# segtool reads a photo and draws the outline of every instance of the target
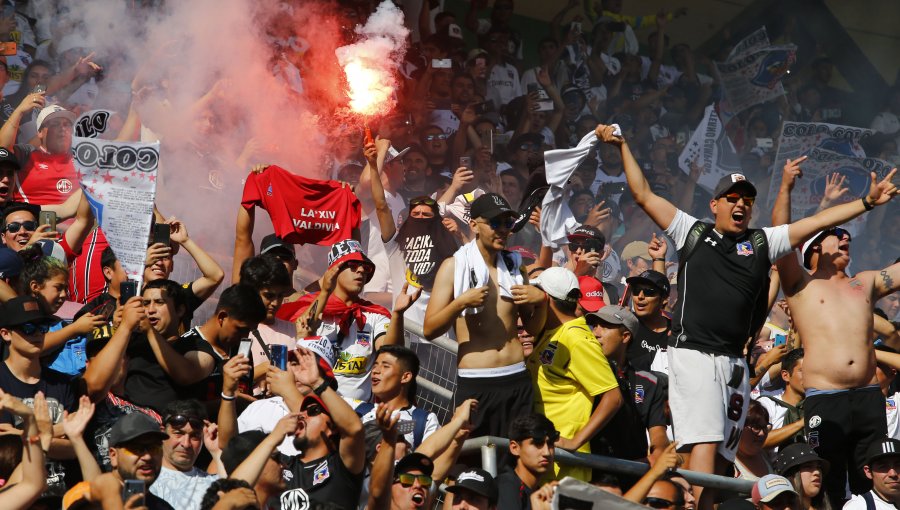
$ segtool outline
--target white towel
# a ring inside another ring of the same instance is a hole
[[[454,254],[455,263],[454,284],[454,299],[471,288],[477,288],[488,284],[490,276],[489,269],[478,248],[476,239],[459,248]],[[494,263],[497,268],[497,280],[500,296],[512,299],[511,289],[512,285],[522,285],[524,281],[519,269],[522,263],[521,255],[518,253],[505,251],[498,254]],[[466,308],[461,315],[473,315],[481,312],[481,308]]]
[[[565,186],[578,166],[590,153],[591,148],[598,140],[596,133],[592,130],[582,138],[575,148],[567,149],[551,150],[544,153],[546,178],[550,187],[542,202],[541,220],[540,224],[542,241],[544,245],[557,249],[561,245],[567,244],[567,224],[573,221],[572,213],[567,205],[567,194],[565,190]],[[617,125],[613,125],[617,134],[622,133]]]

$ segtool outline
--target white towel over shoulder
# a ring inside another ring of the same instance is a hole
[[[459,248],[454,254],[455,269],[454,274],[454,299],[468,290],[486,285],[490,278],[489,269],[478,249],[476,239]],[[494,262],[497,268],[497,280],[500,296],[512,299],[511,289],[512,285],[522,285],[524,281],[519,269],[522,263],[521,255],[514,252],[498,253]],[[481,308],[467,308],[461,313],[465,315],[480,313]]]

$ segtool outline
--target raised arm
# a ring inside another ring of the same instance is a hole
[[[791,246],[797,246],[816,233],[822,230],[842,224],[876,207],[886,203],[897,194],[897,186],[891,181],[898,170],[894,167],[881,182],[877,181],[877,175],[872,171],[871,176],[871,184],[869,194],[863,198],[829,208],[819,212],[813,216],[799,220],[789,225],[789,235]]]
[[[231,284],[237,284],[240,280],[240,267],[245,260],[254,256],[255,251],[252,239],[255,220],[255,207],[247,208],[241,205],[239,208],[235,231],[235,240],[233,256],[232,275]]]
[[[900,290],[900,263],[896,263],[881,270],[875,275],[874,290],[876,300]]]
[[[283,417],[277,422],[272,431],[244,460],[232,473],[228,473],[228,478],[243,480],[252,486],[256,483],[266,463],[276,449],[283,441],[286,436],[294,434],[298,424],[298,414],[292,413]]]
[[[788,159],[783,169],[781,184],[778,194],[775,201],[771,217],[772,225],[776,226],[790,223],[791,219],[791,199],[790,195],[794,187],[797,178],[802,178],[802,170],[799,165],[807,159],[806,155],[794,160]]]
[[[662,478],[669,470],[673,470],[681,464],[681,457],[676,451],[676,443],[673,442],[668,445],[664,451],[641,478],[623,496],[623,498],[634,503],[643,504],[643,501],[656,481]]]
[[[6,490],[0,493],[0,508],[30,508],[31,504],[37,499],[46,487],[46,475],[44,469],[44,455],[40,443],[26,440],[23,447],[21,466],[22,480]],[[17,398],[5,393],[0,390],[0,408],[18,416],[23,420],[23,438],[31,438],[39,435],[33,410]]]
[[[393,471],[397,440],[396,424],[399,419],[399,414],[392,416],[394,410],[390,406],[384,404],[377,406],[375,419],[382,433],[382,439],[372,464],[369,488],[367,510],[389,510],[391,505],[391,488],[393,480]]]
[[[381,172],[387,152],[391,144],[390,140],[384,139],[377,139],[375,143],[377,149],[376,164],[373,166],[369,163],[370,171],[370,188],[374,207],[381,231],[381,236],[382,242],[387,242],[394,238],[396,231],[396,225],[394,219],[393,214],[386,201]]]
[[[74,254],[80,254],[84,242],[90,233],[94,223],[94,218],[89,203],[84,194],[79,190],[77,194],[79,198],[74,220],[64,234],[66,242]]]
[[[72,413],[64,412],[63,423],[63,431],[71,442],[73,448],[84,479],[91,480],[103,473],[94,456],[88,447],[83,436],[86,427],[94,413],[95,407],[88,396],[80,396],[78,410]]]
[[[171,241],[175,242],[182,246],[194,260],[202,275],[192,283],[191,290],[196,297],[203,300],[211,296],[224,279],[224,271],[218,263],[190,238],[185,225],[179,220],[173,217],[167,221],[171,229]]]
[[[15,144],[20,123],[24,115],[29,114],[35,109],[43,108],[46,102],[45,93],[42,92],[27,94],[22,101],[15,109],[0,129],[0,145],[10,151],[12,151]]]
[[[620,147],[622,153],[623,165],[630,191],[635,201],[651,218],[658,226],[664,229],[668,228],[674,218],[677,211],[676,207],[665,199],[653,193],[648,182],[624,139],[613,134],[612,126],[598,125],[596,132],[597,136],[603,141]]]
[[[238,428],[237,422],[236,397],[239,380],[247,374],[251,369],[248,358],[242,354],[238,354],[227,361],[222,368],[223,382],[222,397],[216,422],[218,426],[218,444],[221,449],[225,448],[232,437],[237,434]]]
[[[132,332],[146,317],[146,313],[141,297],[137,296],[128,300],[123,307],[122,321],[108,342],[90,361],[83,376],[88,395],[94,403],[105,399],[117,374],[119,365],[125,354]]]
[[[404,340],[404,313],[419,297],[421,293],[421,288],[417,288],[412,294],[408,294],[409,283],[404,282],[401,292],[397,297],[392,312],[391,321],[387,331],[382,337],[378,346],[376,346],[376,350],[384,345],[402,345]]]

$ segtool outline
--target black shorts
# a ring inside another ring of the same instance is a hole
[[[467,399],[473,398],[478,401],[478,408],[472,420],[474,428],[469,437],[490,436],[507,437],[509,423],[518,416],[530,413],[533,408],[533,395],[531,378],[527,369],[521,372],[497,377],[457,377],[457,386],[454,398],[456,407]]]
[[[835,508],[840,508],[846,498],[846,482],[849,481],[851,494],[862,494],[872,489],[872,483],[863,472],[866,453],[871,444],[885,437],[887,433],[885,399],[879,387],[875,385],[829,393],[815,392],[804,400],[803,406],[807,441],[821,457],[830,463],[830,468],[825,477],[824,487]]]

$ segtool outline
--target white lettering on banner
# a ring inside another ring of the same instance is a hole
[[[86,198],[113,251],[129,278],[138,282],[142,280],[147,239],[152,221],[159,161],[159,143],[115,142],[75,137],[73,141],[74,163]]]

